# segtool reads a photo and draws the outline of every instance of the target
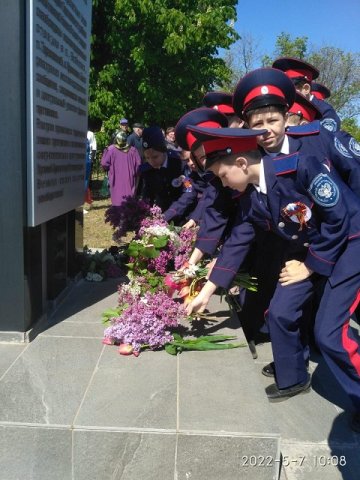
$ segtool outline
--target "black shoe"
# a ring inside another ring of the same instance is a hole
[[[308,379],[303,383],[297,384],[287,388],[279,389],[275,383],[265,388],[266,393],[269,400],[273,402],[284,400],[288,398],[304,392],[309,391],[311,384],[311,377],[308,373]]]
[[[355,432],[358,433],[360,433],[360,412],[355,412],[357,413],[353,414],[350,424],[351,429]]]
[[[261,371],[262,374],[268,377],[275,377],[275,366],[274,362],[271,362],[263,367]],[[309,366],[309,362],[307,360],[306,365],[307,370]]]
[[[266,365],[262,368],[261,373],[267,377],[274,377],[275,375],[275,367],[274,362],[272,362]]]

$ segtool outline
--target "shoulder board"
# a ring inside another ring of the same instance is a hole
[[[284,175],[293,172],[297,171],[298,162],[299,158],[299,154],[297,151],[296,153],[288,155],[281,156],[273,158],[272,160],[276,175]]]
[[[299,136],[310,135],[319,133],[320,129],[320,123],[318,119],[314,121],[304,125],[292,127],[288,127],[286,130],[286,134],[290,136]]]
[[[141,173],[144,173],[148,171],[152,170],[152,166],[148,163],[144,163],[140,165],[138,170],[140,174]]]

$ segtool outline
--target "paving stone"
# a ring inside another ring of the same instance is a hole
[[[233,432],[247,432],[274,433],[278,432],[278,427],[269,413],[269,406],[261,383],[257,377],[254,364],[248,348],[240,348],[235,350],[203,352],[188,352],[182,353],[179,359],[179,425],[181,430],[215,430]]]
[[[107,346],[91,385],[88,391],[80,412],[75,422],[76,426],[125,427],[139,428],[176,429],[177,362],[177,358],[170,355],[163,351],[151,352],[143,352],[137,359],[133,356],[128,357],[119,355],[115,346]]]
[[[20,344],[12,343],[7,344],[0,344],[0,378],[29,344],[24,343]]]
[[[103,347],[97,339],[58,338],[54,337],[38,337],[26,350],[16,363],[3,378],[0,384],[0,422],[18,422],[44,424],[71,425],[91,377]]]
[[[88,282],[84,280],[75,286],[66,299],[58,308],[49,321],[49,327],[64,320],[69,320],[78,322],[93,323],[101,323],[101,315],[104,310],[117,306],[117,287],[123,280],[123,278],[108,279],[103,282]]]
[[[71,431],[63,429],[53,429],[26,427],[0,426],[0,480],[72,480],[72,466]]]
[[[131,480],[170,480],[174,478],[176,434],[158,434],[90,431],[74,431],[74,479],[79,480],[118,480],[122,479]]]
[[[277,441],[273,438],[255,438],[239,436],[216,436],[194,435],[179,435],[177,451],[176,480],[244,480],[278,480],[279,461]]]
[[[103,337],[105,326],[101,324],[100,319],[98,324],[81,322],[68,321],[64,321],[53,326],[40,335],[45,336],[61,336],[70,337],[93,338],[98,338],[99,342]]]

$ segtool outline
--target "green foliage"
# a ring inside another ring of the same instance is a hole
[[[220,350],[236,348],[247,346],[245,344],[241,343],[232,344],[234,343],[221,343],[226,341],[235,339],[237,336],[223,335],[215,335],[201,336],[197,338],[193,339],[183,339],[180,334],[173,333],[174,340],[170,342],[165,345],[165,351],[171,355],[175,355],[185,350],[195,350],[199,351]]]
[[[215,83],[219,84],[230,75],[223,59],[216,57],[219,48],[227,48],[238,37],[230,22],[236,19],[236,1],[202,0],[95,0],[93,4],[93,27],[90,78],[90,95],[89,118],[98,121],[109,139],[120,117],[125,116],[131,122],[140,121],[146,124],[157,124],[164,126],[175,123],[186,110],[198,106],[204,93]]]
[[[355,138],[357,142],[360,142],[360,128],[357,124],[355,119],[353,118],[346,118],[342,120],[342,129],[346,131]]]
[[[324,46],[320,48],[312,48],[311,53],[309,50],[307,36],[291,38],[290,34],[282,32],[277,38],[275,49],[272,56],[264,56],[262,60],[263,66],[270,66],[277,57],[293,57],[301,59],[315,66],[319,70],[320,75],[317,81],[327,86],[331,92],[331,97],[327,100],[335,109],[342,118],[351,118],[360,114],[360,54],[345,52],[341,49],[330,46]]]

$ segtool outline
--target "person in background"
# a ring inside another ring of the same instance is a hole
[[[144,158],[144,152],[142,142],[142,136],[144,128],[144,126],[140,123],[134,123],[133,126],[133,131],[127,138],[127,144],[136,148],[143,162]]]
[[[128,135],[130,132],[129,126],[128,124],[128,120],[125,118],[121,118],[119,124],[119,129],[123,131]]]
[[[165,134],[165,138],[167,149],[174,150],[180,152],[181,152],[181,148],[177,145],[175,138],[175,128],[173,127],[168,127],[166,130]]]
[[[91,162],[91,168],[89,180],[89,188],[91,183],[94,164],[96,160],[97,146],[96,138],[95,133],[88,129],[87,134],[87,139],[89,143],[90,154]]]
[[[127,142],[127,134],[123,131],[119,131],[115,137],[115,143],[104,150],[101,161],[101,165],[108,174],[111,202],[113,206],[121,206],[125,196],[134,196],[136,191],[138,170],[141,163],[140,157],[136,148],[130,146]]]

